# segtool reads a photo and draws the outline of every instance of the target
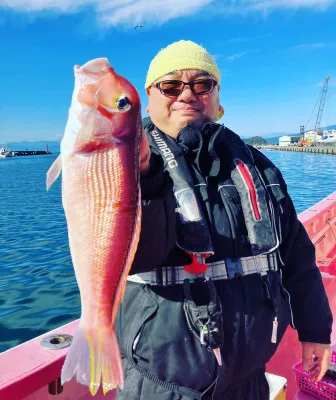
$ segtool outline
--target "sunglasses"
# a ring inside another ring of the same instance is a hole
[[[185,86],[189,86],[192,92],[196,95],[202,95],[207,94],[213,91],[214,87],[217,85],[217,81],[213,79],[199,79],[188,83],[183,81],[175,80],[169,80],[158,82],[154,86],[159,89],[162,94],[166,96],[179,96],[184,90]]]

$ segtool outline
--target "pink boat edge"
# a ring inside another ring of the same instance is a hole
[[[0,400],[7,400],[47,400],[56,398],[60,400],[85,400],[92,399],[88,387],[78,384],[74,379],[61,387],[59,378],[62,366],[69,347],[69,336],[75,333],[79,320],[76,320],[19,345],[0,354]],[[320,269],[333,314],[336,315],[336,191],[298,215],[316,249],[316,262]],[[289,327],[275,355],[267,365],[267,373],[284,378],[288,381],[286,395],[282,392],[272,399],[314,399],[298,389],[296,383],[295,372],[292,367],[301,360],[301,350],[296,331]],[[115,392],[109,392],[104,396],[101,387],[94,399],[100,399],[111,400],[115,399]],[[331,343],[336,346],[336,321],[334,319]]]

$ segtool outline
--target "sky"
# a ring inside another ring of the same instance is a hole
[[[19,141],[58,140],[62,139],[74,84],[73,67],[98,57],[107,57],[116,72],[130,80],[139,92],[142,104],[142,116],[146,116],[147,97],[144,84],[149,63],[158,51],[174,41],[191,40],[204,46],[215,58],[222,74],[220,96],[225,112],[221,122],[243,137],[298,132],[300,125],[313,129],[317,115],[318,99],[326,76],[331,75],[321,125],[336,124],[336,0],[115,0],[0,0],[0,143]],[[134,28],[141,23],[142,28]]]

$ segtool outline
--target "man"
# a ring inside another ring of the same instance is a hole
[[[281,174],[262,153],[244,144],[238,136],[224,126],[214,123],[224,114],[219,99],[220,72],[214,60],[204,48],[190,41],[178,41],[160,51],[150,64],[145,85],[148,96],[147,110],[150,116],[142,122],[151,148],[150,165],[141,178],[143,206],[142,229],[139,245],[115,326],[117,330],[124,364],[125,388],[118,391],[117,399],[149,400],[225,399],[265,400],[269,398],[269,388],[264,374],[265,365],[274,353],[289,323],[296,327],[302,346],[305,366],[311,363],[314,354],[319,361],[311,373],[317,381],[324,375],[330,359],[330,338],[332,318],[319,271],[315,264],[314,248],[298,219]]]

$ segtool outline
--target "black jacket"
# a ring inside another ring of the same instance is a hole
[[[248,146],[255,164],[265,182],[270,184],[270,195],[276,206],[279,221],[278,232],[281,242],[279,250],[283,265],[281,269],[283,287],[289,294],[293,317],[292,325],[297,329],[300,341],[323,343],[330,343],[332,316],[319,270],[315,263],[315,249],[304,228],[298,219],[284,180],[280,172],[269,159],[253,147]],[[132,274],[149,271],[160,266],[177,265],[184,265],[191,262],[189,256],[176,246],[175,219],[175,199],[171,188],[172,184],[168,175],[163,169],[161,158],[152,147],[149,175],[141,180],[142,198],[142,226],[139,245],[131,271]],[[207,124],[200,137],[185,137],[182,131],[176,139],[184,151],[186,160],[206,179],[209,199],[203,204],[211,231],[215,254],[209,261],[214,261],[229,257],[242,257],[251,255],[248,244],[247,232],[238,199],[232,198],[232,194],[228,193],[221,197],[227,200],[226,206],[220,206],[218,190],[209,176],[212,161],[208,149],[214,130],[219,128],[217,124]],[[246,146],[233,132],[223,127],[220,140],[210,145],[217,146],[220,141],[220,151],[229,151],[231,143],[222,139],[226,137],[239,146]],[[154,128],[149,118],[143,121],[146,130]],[[232,228],[232,215],[235,216],[235,233]],[[273,184],[275,180],[280,186],[280,190]],[[225,163],[221,163],[221,170],[225,170]],[[223,226],[229,227],[223,232]]]

